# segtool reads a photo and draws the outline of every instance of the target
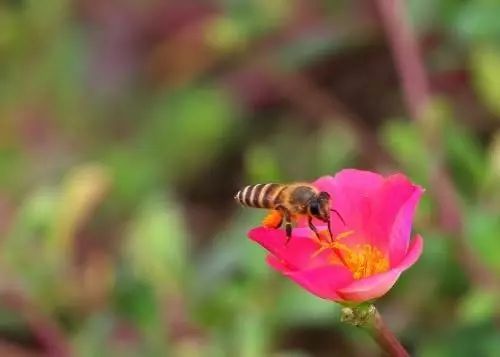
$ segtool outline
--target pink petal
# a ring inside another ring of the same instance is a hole
[[[283,230],[260,227],[251,230],[248,234],[249,238],[258,243],[286,265],[290,269],[294,270],[310,268],[328,264],[327,254],[315,254],[319,248],[319,244],[312,240],[308,235],[309,231],[305,229],[294,229],[292,237],[288,244],[286,242],[286,236]],[[304,235],[296,235],[296,231],[298,233]]]
[[[416,187],[413,193],[400,209],[392,226],[389,239],[389,252],[390,262],[392,266],[398,265],[404,257],[408,249],[412,227],[413,217],[418,203],[424,191],[421,187]]]
[[[370,205],[370,199],[384,183],[384,179],[381,175],[371,172],[352,169],[345,169],[336,174],[334,177],[329,176],[323,177],[313,183],[318,189],[328,192],[332,198],[332,208],[336,209],[342,216],[346,222],[347,227],[344,227],[341,221],[337,218],[335,214],[332,214],[332,225],[336,234],[347,229],[353,229],[361,235],[363,235],[366,219],[370,214],[371,210]]]
[[[411,229],[412,215],[421,193],[421,188],[413,184],[403,174],[396,174],[388,177],[380,188],[370,199],[370,213],[366,219],[366,234],[369,242],[385,252],[389,251],[391,231],[398,216],[400,211],[404,208],[401,218],[404,218],[404,228],[399,232],[407,235],[400,234],[396,237],[400,240],[393,243],[398,252],[403,249],[403,254],[405,253],[409,242]],[[402,255],[396,253],[396,257],[400,260]],[[404,207],[409,200],[409,207]]]
[[[269,254],[266,258],[267,263],[274,269],[279,272],[285,273],[290,271],[289,267],[287,266],[285,262],[279,259],[275,256],[271,254]]]
[[[295,282],[313,294],[325,299],[333,300],[337,301],[342,299],[336,292],[340,287],[346,286],[352,282],[352,273],[342,265],[330,265],[302,271],[292,271],[284,272],[284,275],[288,277]]]
[[[401,272],[407,269],[413,265],[419,258],[423,250],[423,240],[421,236],[417,234],[412,240],[409,248],[406,255],[402,260],[395,268],[400,270]]]
[[[354,281],[348,286],[340,289],[337,294],[345,301],[365,301],[377,298],[385,294],[395,283],[402,272],[407,269],[417,261],[421,254],[423,249],[423,240],[418,234],[413,240],[407,254],[398,266],[384,273],[378,274],[362,279]]]
[[[374,275],[367,278],[355,281],[347,287],[339,290],[338,295],[345,301],[359,302],[371,300],[380,297],[389,291],[398,279],[401,272],[395,269],[393,269],[383,273]]]
[[[340,187],[341,188],[355,187],[356,188],[362,188],[365,193],[376,190],[384,181],[384,177],[379,174],[369,171],[353,169],[343,169],[337,173],[334,177],[330,176],[325,176],[318,179],[314,184],[318,188],[331,194],[337,194],[336,190]]]

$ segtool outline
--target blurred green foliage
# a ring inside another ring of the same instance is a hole
[[[63,0],[49,1],[26,0],[0,2],[0,230],[1,236],[0,355],[12,347],[22,352],[45,352],[53,345],[68,345],[74,355],[175,356],[371,356],[380,352],[367,335],[339,323],[339,306],[311,296],[267,268],[263,250],[245,239],[247,230],[259,224],[263,212],[241,211],[231,202],[234,191],[250,182],[309,180],[350,166],[386,172],[402,171],[428,190],[418,210],[415,228],[426,239],[423,257],[379,303],[382,313],[412,354],[424,356],[496,356],[500,354],[499,307],[500,245],[500,62],[498,1],[408,1],[411,19],[421,42],[435,98],[428,114],[420,121],[411,121],[403,108],[397,76],[374,10],[367,1],[295,1],[234,0],[198,2]],[[324,113],[324,102],[306,86],[292,80],[299,73],[317,90],[342,104],[342,108]],[[436,187],[440,167],[449,172],[456,191],[450,195]],[[469,257],[495,279],[471,273]],[[300,95],[289,95],[298,84]],[[373,139],[373,153],[365,144]]]

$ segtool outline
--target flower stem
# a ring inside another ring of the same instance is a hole
[[[408,353],[391,330],[387,326],[375,306],[371,304],[363,304],[352,307],[343,307],[342,312],[341,321],[365,329],[372,336],[379,346],[391,356],[400,357],[410,356]]]

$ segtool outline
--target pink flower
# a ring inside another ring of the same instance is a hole
[[[421,236],[416,235],[410,244],[412,221],[415,209],[424,190],[411,182],[403,174],[396,174],[385,178],[376,173],[351,169],[346,169],[333,176],[322,177],[313,183],[321,191],[327,191],[332,198],[332,208],[341,213],[346,225],[335,215],[330,216],[334,239],[332,243],[327,237],[325,224],[318,221],[315,225],[324,232],[325,239],[318,240],[310,229],[301,221],[293,231],[292,238],[287,245],[284,230],[261,227],[252,229],[248,236],[270,252],[267,258],[268,264],[310,292],[322,298],[342,302],[361,302],[377,298],[385,294],[395,284],[401,273],[415,263],[422,253],[423,243]]]

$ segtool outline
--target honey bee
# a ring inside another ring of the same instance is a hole
[[[238,191],[233,198],[243,206],[258,208],[264,208],[277,211],[280,215],[280,219],[273,228],[279,228],[284,223],[288,243],[291,238],[292,232],[292,220],[296,220],[299,216],[306,216],[308,220],[308,224],[310,228],[316,235],[320,239],[319,233],[312,220],[314,218],[327,223],[330,239],[333,239],[330,218],[330,212],[335,212],[345,226],[345,222],[339,212],[330,208],[331,200],[329,193],[320,190],[308,183],[298,183],[286,184],[269,183],[263,184],[249,185]]]

